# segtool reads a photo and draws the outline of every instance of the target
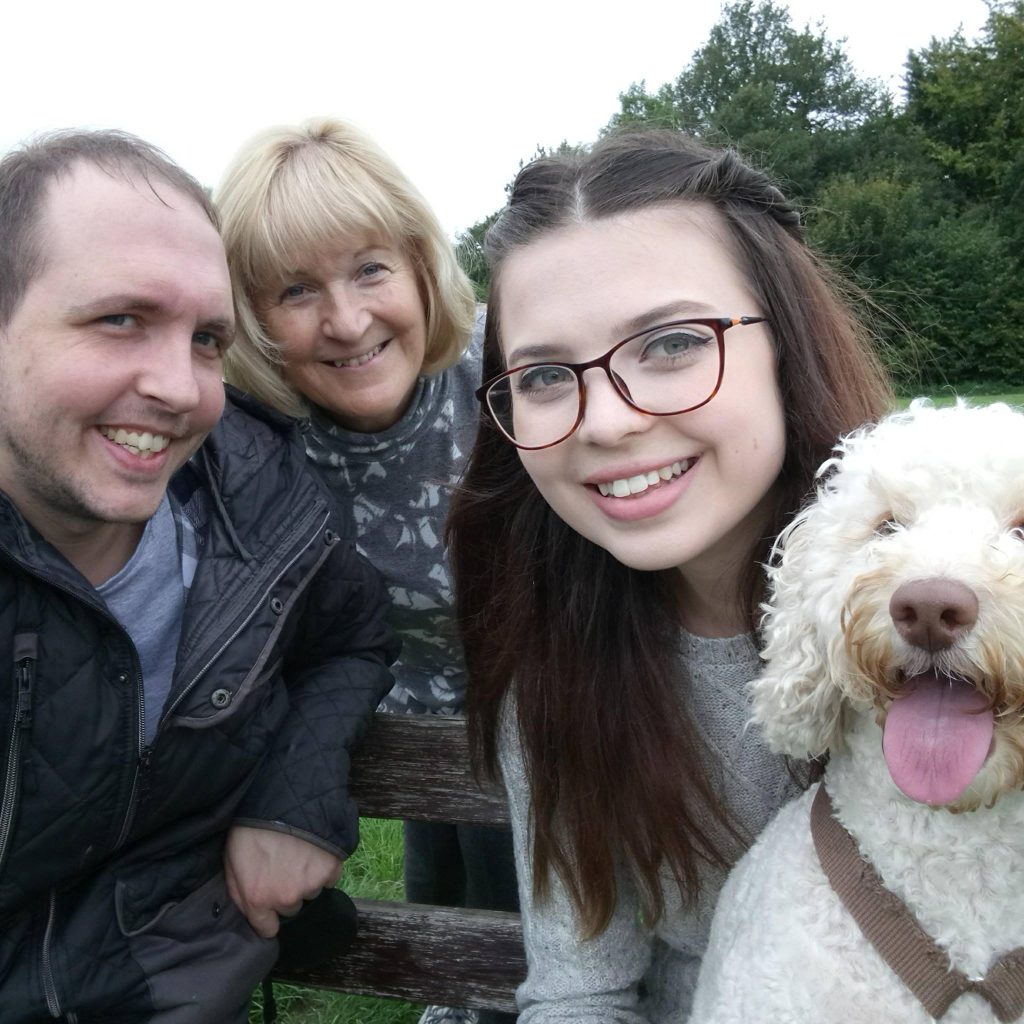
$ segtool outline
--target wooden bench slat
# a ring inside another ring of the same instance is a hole
[[[352,948],[315,969],[289,972],[274,970],[274,980],[353,994],[396,998],[425,1003],[516,1013],[514,991],[527,974],[520,915],[513,913],[355,899],[359,917],[359,934]],[[452,717],[377,713],[364,741],[353,754],[349,789],[363,816],[507,827],[510,820],[503,786],[477,783],[471,770],[465,719]]]
[[[515,913],[420,906],[413,904],[355,899],[359,915],[359,937],[351,950],[313,970],[301,972],[275,972],[275,980],[358,994],[394,997],[416,1002],[437,1003],[440,995],[444,1004],[515,1013],[514,989],[527,975],[519,915]]]
[[[510,822],[504,788],[496,784],[478,785],[471,770],[465,720],[453,717],[378,713],[368,734],[353,757],[349,789],[363,816],[471,824],[507,826]]]

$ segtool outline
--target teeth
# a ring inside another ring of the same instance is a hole
[[[141,433],[120,428],[100,427],[101,433],[110,440],[144,459],[160,452],[167,448],[170,442],[168,437],[146,431]]]
[[[598,491],[604,496],[612,496],[620,498],[641,493],[650,487],[678,476],[690,468],[695,460],[688,459],[673,463],[655,470],[628,478],[621,478],[605,483],[597,483]]]
[[[363,365],[371,360],[383,350],[385,342],[368,352],[350,359],[333,361],[333,365],[337,368],[354,367]]]

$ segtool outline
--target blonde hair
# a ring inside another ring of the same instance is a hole
[[[424,296],[427,334],[422,373],[433,374],[457,362],[469,342],[474,320],[474,297],[470,283],[456,261],[454,249],[428,204],[399,168],[368,136],[347,122],[320,117],[295,126],[274,126],[243,145],[215,193],[235,295],[238,335],[225,357],[225,379],[275,408],[293,416],[305,416],[309,409],[301,394],[283,379],[282,344],[268,336],[254,308],[254,296],[278,281],[307,254],[336,246],[340,238],[372,233],[399,247],[412,261]]]

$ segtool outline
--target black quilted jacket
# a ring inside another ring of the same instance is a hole
[[[32,918],[57,935],[62,912],[74,910],[75,892],[101,875],[110,877],[120,932],[128,934],[219,871],[225,830],[236,821],[287,831],[344,856],[357,845],[357,813],[346,792],[350,751],[392,680],[386,667],[397,653],[384,621],[386,596],[378,575],[354,550],[347,526],[307,467],[289,422],[230,391],[225,416],[196,455],[171,483],[200,537],[199,561],[186,606],[172,692],[151,746],[145,747],[140,724],[141,669],[132,642],[84,579],[26,523],[0,494],[0,654],[9,667],[0,676],[0,983],[16,937],[38,939],[42,925],[26,930],[18,926]],[[111,930],[111,921],[96,921],[97,957]]]

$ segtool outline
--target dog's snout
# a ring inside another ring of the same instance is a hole
[[[978,601],[975,592],[961,582],[946,578],[936,577],[902,584],[891,597],[889,608],[891,617],[900,635],[911,645],[932,652],[948,648],[961,636],[969,632],[977,621]]]

